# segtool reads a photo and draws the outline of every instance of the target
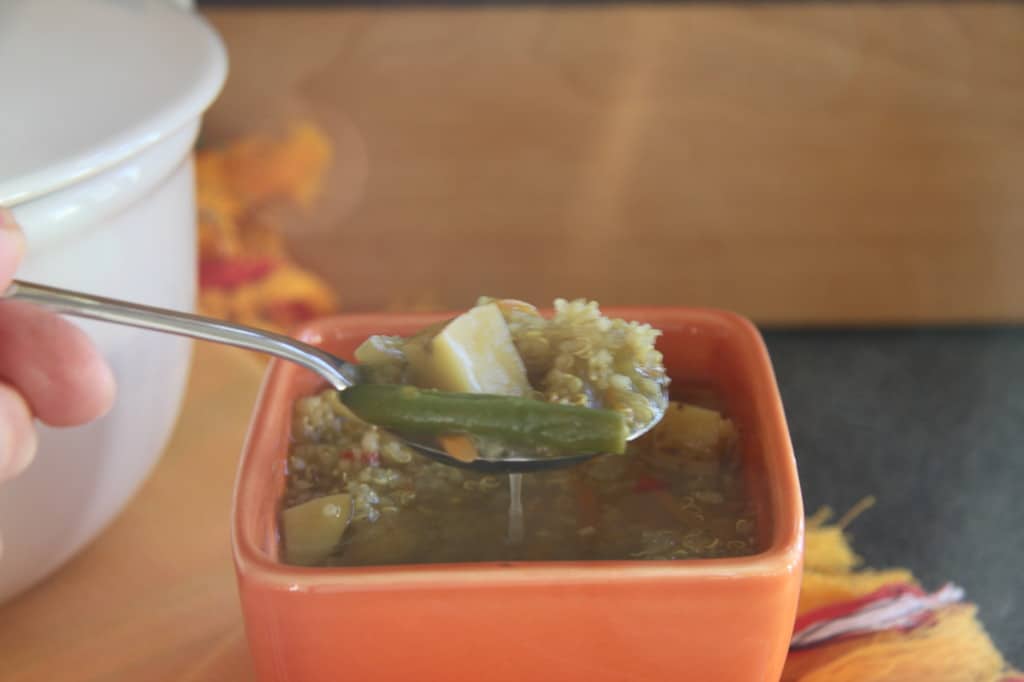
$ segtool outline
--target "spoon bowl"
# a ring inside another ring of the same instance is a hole
[[[264,353],[298,364],[320,376],[336,389],[342,391],[362,381],[360,366],[344,360],[323,350],[284,335],[212,318],[81,293],[18,280],[14,280],[2,295],[0,300],[19,300],[42,306],[63,314],[224,344]],[[603,453],[560,455],[517,453],[498,459],[478,458],[469,462],[460,461],[436,446],[394,433],[406,445],[427,457],[446,465],[488,473],[524,473],[575,466]],[[630,432],[627,441],[635,440],[651,429],[663,416],[668,404],[667,388],[663,388],[661,398],[654,406],[653,419]]]

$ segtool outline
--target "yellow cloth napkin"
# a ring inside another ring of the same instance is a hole
[[[1018,673],[1010,669],[976,618],[976,607],[968,603],[957,603],[938,610],[932,622],[907,631],[890,631],[862,636],[799,651],[792,651],[787,661],[782,679],[786,682],[888,682],[906,681],[951,682],[969,681],[988,682],[1019,680]],[[799,614],[830,605],[841,604],[872,593],[886,585],[918,585],[913,575],[902,568],[880,571],[860,567],[860,560],[851,547],[845,531],[856,515],[872,503],[869,499],[862,507],[853,510],[835,524],[827,524],[831,510],[823,510],[808,519],[805,546],[805,568],[798,610]]]

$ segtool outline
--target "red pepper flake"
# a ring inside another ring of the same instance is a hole
[[[653,492],[667,489],[668,485],[665,481],[651,476],[640,476],[634,485],[634,492],[639,493]]]
[[[257,281],[265,277],[273,271],[278,264],[272,259],[267,257],[253,258],[228,258],[206,257],[200,259],[199,268],[199,283],[201,288],[211,288],[232,289],[247,283]]]
[[[379,465],[380,461],[380,456],[378,452],[363,453],[362,459],[363,463],[368,466],[375,467]]]
[[[355,454],[351,451],[345,451],[340,455],[341,459],[348,460],[350,461],[355,459]]]

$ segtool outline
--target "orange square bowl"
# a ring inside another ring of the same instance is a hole
[[[764,342],[754,326],[740,316],[717,310],[681,308],[607,308],[606,315],[650,323],[664,332],[658,343],[673,381],[709,381],[718,386],[741,430],[748,488],[756,507],[762,552],[743,558],[660,561],[510,562],[330,568],[293,567],[279,561],[278,505],[283,491],[292,401],[317,389],[321,380],[295,365],[274,361],[267,370],[245,445],[234,490],[232,536],[235,565],[250,651],[260,680],[267,682],[412,681],[562,682],[763,681],[779,679],[792,631],[802,569],[803,510],[796,467],[780,397]],[[298,331],[301,339],[348,359],[360,342],[373,333],[407,334],[442,318],[440,314],[348,315],[318,321]]]

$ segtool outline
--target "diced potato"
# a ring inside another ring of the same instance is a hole
[[[315,565],[327,557],[338,545],[350,521],[352,511],[351,496],[347,494],[337,494],[314,499],[286,510],[282,514],[282,519],[286,557],[289,563],[300,565]]]
[[[739,440],[739,435],[738,430],[734,422],[730,419],[726,418],[722,418],[721,423],[721,432],[720,449],[723,454],[729,453],[733,451],[737,445]]]
[[[402,349],[403,341],[400,337],[392,336],[375,335],[370,337],[357,348],[354,354],[356,361],[364,365],[372,365],[405,361]]]
[[[445,320],[425,327],[409,338],[392,335],[375,335],[371,336],[358,346],[354,354],[356,361],[362,365],[375,366],[386,364],[401,364],[406,361],[404,348],[408,345],[417,345],[422,346],[429,343],[451,320]]]
[[[655,436],[659,449],[667,449],[678,450],[690,456],[717,457],[724,454],[725,449],[735,437],[735,430],[731,421],[723,418],[719,412],[694,405],[672,403],[660,424],[656,427]]]
[[[397,336],[389,336],[378,335],[370,337],[355,350],[355,359],[361,366],[366,380],[378,383],[403,383],[406,366],[406,360],[403,350],[405,340]]]
[[[492,303],[473,308],[456,318],[430,339],[411,340],[404,349],[415,382],[418,386],[456,392],[484,393],[525,396],[530,390],[525,367],[513,342],[511,334],[498,306]]]

